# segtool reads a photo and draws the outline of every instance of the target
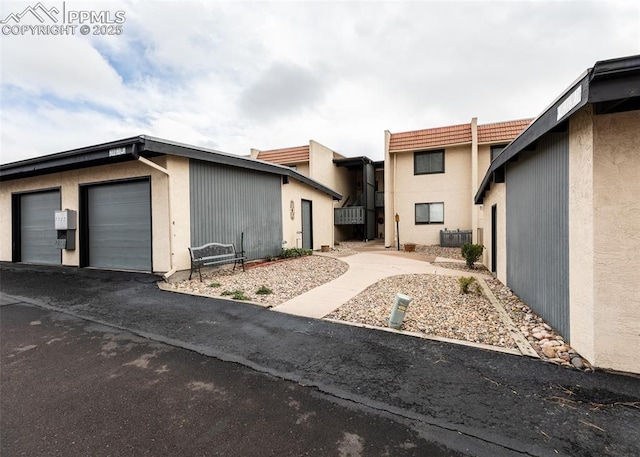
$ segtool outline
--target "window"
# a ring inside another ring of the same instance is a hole
[[[506,147],[508,145],[494,145],[496,146],[491,146],[491,161],[492,161],[500,155]]]
[[[415,224],[444,224],[444,203],[439,202],[437,203],[419,203],[415,204]]]
[[[438,173],[444,173],[444,150],[436,150],[438,151],[414,152],[414,175]]]

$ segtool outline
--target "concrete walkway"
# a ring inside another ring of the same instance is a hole
[[[425,261],[419,256],[382,248],[371,250],[363,250],[357,254],[338,258],[349,265],[349,269],[346,273],[332,281],[309,291],[271,309],[272,310],[290,314],[312,318],[321,318],[330,313],[373,284],[387,277],[405,274],[436,274],[452,276],[466,276],[487,277],[486,275],[442,268]],[[436,260],[449,260],[439,258]],[[328,256],[337,257],[329,254]]]

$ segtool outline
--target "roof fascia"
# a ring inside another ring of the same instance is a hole
[[[148,136],[144,136],[145,141],[144,150],[159,153],[184,157],[224,165],[248,169],[256,171],[288,176],[325,193],[329,195],[335,200],[342,200],[342,195],[316,181],[309,178],[286,166],[272,163],[250,158],[243,157],[221,152],[213,149],[201,148]]]
[[[0,165],[0,180],[4,181],[76,169],[93,166],[115,163],[137,159],[140,147],[143,142],[142,137],[134,137],[115,141],[71,150],[24,160],[7,164]]]

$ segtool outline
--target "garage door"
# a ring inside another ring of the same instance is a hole
[[[50,191],[20,195],[20,260],[23,262],[45,264],[61,264],[61,250],[57,249],[55,243],[57,236],[54,224],[56,210],[60,210],[60,191]]]
[[[88,235],[89,266],[107,268],[132,270],[151,271],[151,220],[150,185],[149,180],[92,186],[87,189]]]

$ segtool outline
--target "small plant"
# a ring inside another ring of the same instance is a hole
[[[221,293],[221,296],[230,296],[232,299],[237,300],[250,300],[250,297],[246,296],[243,290],[238,289],[233,291],[226,290]]]
[[[461,248],[461,253],[466,262],[466,266],[469,268],[473,268],[474,263],[479,260],[482,255],[483,250],[485,246],[479,244],[464,243]]]
[[[209,284],[209,287],[216,288],[217,288],[221,287],[221,283],[217,282],[213,282]]]
[[[466,277],[462,276],[458,278],[458,281],[460,285],[460,289],[461,293],[466,294],[470,293],[469,287],[477,281],[474,277]]]
[[[460,290],[462,294],[467,294],[472,293],[479,296],[483,295],[481,284],[477,282],[476,278],[472,277],[459,277],[458,279],[460,286]]]
[[[282,249],[282,250],[279,257],[283,259],[287,258],[302,257],[300,256],[312,255],[312,250],[308,249],[298,248],[290,248],[286,249]]]
[[[256,292],[256,294],[261,295],[266,295],[273,294],[273,292],[271,289],[264,285],[262,285]]]

